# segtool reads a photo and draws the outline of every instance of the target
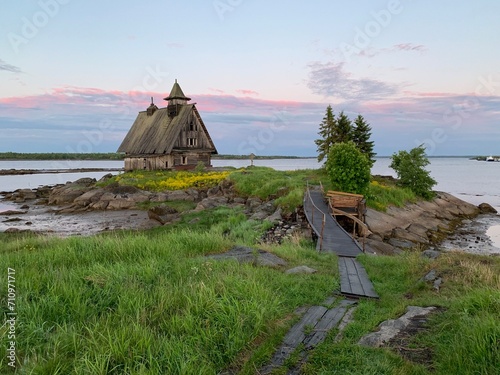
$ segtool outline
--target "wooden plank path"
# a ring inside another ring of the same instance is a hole
[[[364,267],[355,259],[346,257],[339,257],[338,261],[341,289],[341,294],[350,297],[360,297],[379,298],[378,294],[376,293]]]
[[[340,257],[338,262],[341,286],[340,291],[344,295],[355,298],[363,297],[374,298],[379,298],[363,266],[354,258],[358,255],[362,253],[362,248],[339,224],[331,214],[330,209],[325,200],[321,191],[312,191],[308,189],[304,198],[304,210],[307,218],[313,230],[318,237],[317,249],[321,251],[334,252]]]
[[[288,374],[299,374],[301,365],[307,360],[308,351],[314,348],[318,345],[323,342],[330,330],[337,327],[348,311],[357,301],[343,299],[332,307],[328,308],[324,306],[311,306],[302,317],[300,321],[295,324],[285,336],[281,345],[276,351],[269,364],[259,370],[258,374],[272,374],[274,370],[283,366],[292,353],[302,344],[304,349],[298,354],[299,360],[293,369],[288,370]],[[330,306],[333,301],[328,301]]]
[[[321,192],[308,190],[304,200],[304,212],[313,230],[318,237],[317,246],[317,250],[331,252],[335,252],[338,256],[355,257],[362,253],[362,249],[358,242],[353,239],[339,224],[335,218],[331,214],[328,206]],[[324,220],[324,228],[323,225],[323,218]]]

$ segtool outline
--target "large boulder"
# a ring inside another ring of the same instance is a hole
[[[93,189],[96,179],[90,178],[83,178],[73,182],[69,182],[62,186],[54,188],[51,192],[48,199],[48,205],[60,205],[71,204],[76,198],[89,191]]]
[[[153,207],[148,210],[148,217],[153,220],[157,221],[163,225],[174,220],[179,217],[177,210],[165,204]]]
[[[481,214],[496,214],[497,212],[497,210],[489,204],[487,203],[481,203],[478,207],[480,211]]]

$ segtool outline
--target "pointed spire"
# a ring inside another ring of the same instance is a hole
[[[164,100],[169,101],[176,99],[185,102],[181,104],[183,104],[192,99],[185,96],[180,86],[175,78],[175,82],[172,88],[168,97],[164,98]]]

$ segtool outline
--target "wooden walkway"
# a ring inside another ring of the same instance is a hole
[[[355,259],[346,257],[339,257],[338,263],[341,287],[341,294],[350,297],[360,297],[379,298],[378,294],[376,293],[364,267]]]
[[[362,253],[362,249],[358,242],[354,239],[343,229],[332,215],[323,195],[320,191],[312,191],[307,189],[304,199],[304,211],[311,227],[318,237],[317,246],[318,251],[334,252],[340,257],[338,262],[341,286],[340,289],[341,294],[354,298],[364,297],[373,298],[379,297],[375,291],[371,282],[363,266],[354,258],[358,255]]]
[[[313,230],[318,237],[317,246],[317,250],[329,252],[335,252],[338,256],[355,257],[362,253],[362,249],[358,242],[353,239],[339,224],[335,218],[331,214],[328,206],[321,192],[308,190],[305,195],[304,202],[304,208],[305,214]]]
[[[271,374],[277,369],[283,366],[292,353],[294,353],[301,344],[303,349],[298,354],[298,361],[293,368],[288,370],[287,374],[300,374],[300,367],[306,362],[309,351],[322,343],[331,329],[338,327],[342,320],[348,318],[347,313],[356,302],[352,300],[345,300],[335,301],[334,299],[324,304],[334,306],[330,308],[323,306],[313,306],[309,307],[299,322],[296,323],[285,336],[281,345],[276,351],[269,364],[259,370],[258,374]]]

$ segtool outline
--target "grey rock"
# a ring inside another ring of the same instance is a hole
[[[478,207],[480,211],[481,214],[485,214],[492,213],[496,214],[497,212],[497,210],[489,204],[487,203],[480,203]]]
[[[209,189],[208,188],[207,195],[209,197],[216,196],[222,194],[222,192],[219,186],[216,186]]]
[[[437,291],[439,291],[440,287],[442,283],[442,278],[437,278],[434,282],[433,284],[433,288]]]
[[[252,211],[254,210],[262,204],[262,200],[256,197],[252,197],[247,199],[246,204],[249,210],[250,209]]]
[[[176,219],[179,215],[177,210],[173,208],[166,205],[161,205],[153,207],[148,210],[148,217],[153,220],[157,221],[163,225]]]
[[[253,249],[248,247],[240,246],[235,246],[227,252],[222,254],[218,254],[207,256],[207,258],[214,259],[222,260],[227,259],[233,259],[241,263],[251,263],[255,265],[271,267],[279,267],[286,266],[287,262],[280,258],[275,255],[260,249]]]
[[[168,200],[176,200],[189,201],[193,201],[195,200],[193,196],[182,190],[177,190],[173,191],[167,192]]]
[[[412,248],[416,246],[416,244],[410,241],[406,240],[401,240],[394,238],[390,238],[388,242],[390,245],[403,249],[408,249]]]
[[[205,198],[200,202],[198,203],[195,209],[195,210],[199,210],[210,209],[229,204],[228,203],[228,198],[223,196],[213,196]]]
[[[435,307],[429,307],[425,308],[416,306],[408,306],[407,311],[404,315],[397,319],[393,320],[388,320],[380,324],[378,331],[366,335],[361,338],[358,343],[359,345],[371,347],[380,347],[398,335],[400,331],[407,328],[413,318],[425,316],[435,310]]]
[[[317,270],[304,265],[300,266],[298,266],[291,269],[286,270],[285,273],[288,274],[309,274],[316,273],[317,271]]]
[[[2,215],[7,215],[5,216],[14,215],[20,215],[25,214],[28,212],[26,211],[11,210],[7,210],[0,213]]]
[[[282,220],[282,212],[281,208],[278,208],[273,214],[267,217],[266,216],[266,220],[270,221],[274,223],[276,223]]]
[[[114,176],[110,173],[107,174],[103,176],[99,179],[99,182],[104,182],[108,180]]]
[[[436,275],[436,270],[432,269],[434,270],[429,271],[423,278],[422,280],[428,282],[433,281],[435,280],[437,276]]]
[[[265,211],[258,211],[256,212],[250,216],[251,221],[252,220],[261,221],[267,218],[269,214]]]
[[[422,252],[422,256],[432,259],[434,259],[438,258],[441,254],[441,252],[440,251],[432,250],[426,250]]]
[[[429,243],[427,236],[423,237],[414,233],[405,230],[401,228],[394,228],[392,232],[392,237],[397,239],[409,241],[415,243],[422,243],[426,244]]]

